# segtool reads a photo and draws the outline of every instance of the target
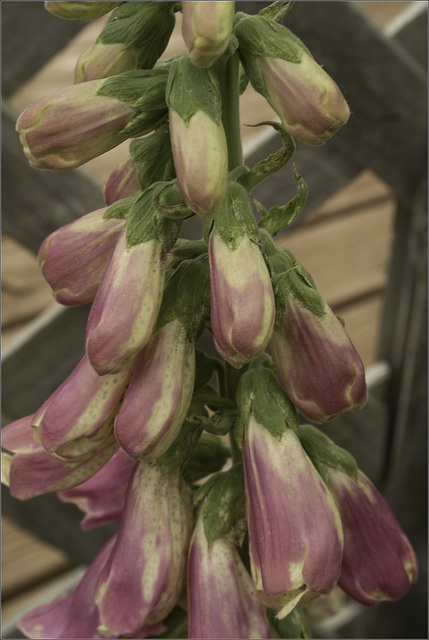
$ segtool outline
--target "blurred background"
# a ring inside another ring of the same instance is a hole
[[[386,495],[419,556],[421,573],[419,582],[402,601],[367,611],[337,591],[328,599],[319,599],[310,612],[314,637],[427,638],[426,544],[427,502],[426,456],[427,387],[426,362],[426,199],[424,181],[426,174],[426,2],[365,2],[298,2],[283,20],[303,41],[343,90],[351,108],[351,121],[323,148],[296,147],[295,164],[309,186],[309,197],[302,220],[279,238],[313,276],[320,292],[346,323],[347,330],[365,364],[371,392],[368,407],[358,415],[327,427],[326,432],[339,444],[350,449],[361,467]],[[2,326],[3,354],[3,424],[35,411],[81,358],[87,309],[63,309],[53,301],[34,258],[44,237],[59,226],[103,205],[100,187],[111,171],[128,155],[129,141],[87,164],[83,169],[65,173],[37,172],[28,166],[12,126],[18,114],[37,98],[73,83],[75,60],[96,39],[107,17],[89,23],[63,21],[45,12],[43,2],[2,2],[3,144]],[[14,629],[22,613],[72,587],[109,532],[79,533],[79,515],[73,505],[63,505],[53,496],[20,503],[10,498],[6,489],[3,493],[2,544],[3,637],[21,637]],[[269,127],[245,127],[277,117],[263,98],[248,86],[241,100],[243,146],[249,166],[281,146]],[[266,208],[288,201],[295,194],[291,168],[287,167],[254,193]],[[164,57],[185,51],[178,22]],[[254,14],[269,3],[237,2],[237,9]]]

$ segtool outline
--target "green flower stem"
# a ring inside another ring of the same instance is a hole
[[[237,54],[233,54],[228,59],[220,70],[220,81],[222,100],[222,121],[228,145],[229,172],[243,164],[243,156],[240,127],[239,104],[239,60]]]
[[[225,361],[225,397],[235,402],[238,385],[241,376],[247,368],[247,366],[239,370],[235,368]],[[242,462],[242,456],[239,447],[238,447],[232,431],[229,436],[232,459],[233,463]]]

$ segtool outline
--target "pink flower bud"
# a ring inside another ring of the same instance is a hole
[[[416,556],[409,541],[388,504],[367,477],[360,470],[356,481],[351,476],[327,466],[328,484],[340,513],[344,534],[344,550],[339,585],[350,597],[367,606],[376,606],[380,601],[400,599],[416,581],[418,572]]]
[[[75,19],[88,21],[96,19],[104,15],[123,3],[122,1],[97,1],[91,0],[91,2],[85,1],[45,0],[45,8],[54,15],[61,18],[75,20]]]
[[[42,244],[38,256],[38,263],[56,301],[65,305],[82,305],[93,301],[98,287],[122,228],[124,224],[123,220],[113,219],[103,220],[104,209],[99,209],[80,218],[60,228],[49,235]]]
[[[83,531],[120,519],[124,505],[126,491],[130,477],[137,463],[131,460],[122,449],[119,449],[105,465],[91,478],[78,486],[62,491],[58,495],[63,502],[71,502],[75,504],[86,514],[81,524]]]
[[[304,54],[300,62],[296,63],[278,58],[265,58],[260,61],[262,73],[266,83],[268,101],[280,117],[287,132],[298,140],[310,145],[321,145],[348,121],[350,113],[346,102],[338,86],[316,61],[311,56]]]
[[[76,64],[74,79],[75,84],[113,76],[132,69],[136,68],[136,56],[134,51],[126,48],[120,43],[105,44],[97,41],[81,54]]]
[[[226,1],[219,2],[206,0],[204,1],[186,1],[182,3],[183,20],[182,25],[182,34],[188,49],[191,62],[200,67],[209,67],[222,55],[227,48],[231,37],[234,14],[234,2]]]
[[[109,175],[104,184],[103,189],[103,193],[105,201],[108,206],[121,199],[137,195],[141,190],[137,176],[138,164],[133,162],[132,158],[130,157],[122,163]]]
[[[228,161],[227,143],[222,124],[218,124],[203,111],[199,109],[186,123],[174,109],[170,109],[170,132],[176,173],[180,189],[185,200],[189,207],[204,219],[210,219],[220,205],[224,197],[227,183]]]
[[[312,145],[323,145],[349,118],[349,108],[340,90],[334,81],[313,58],[307,48],[289,29],[263,16],[243,16],[236,25],[235,32],[240,44],[239,50],[244,68],[254,88],[264,96],[279,116],[287,132],[304,143]]]
[[[233,543],[224,536],[217,538],[209,547],[204,529],[203,517],[199,517],[190,546],[188,565],[188,607],[189,615],[188,638],[271,638],[270,631],[263,607],[259,601],[251,578],[244,566]]]
[[[325,302],[323,315],[319,315],[298,304],[290,294],[287,306],[274,331],[270,344],[271,352],[283,385],[291,400],[306,417],[314,422],[321,423],[349,413],[362,407],[367,400],[364,366],[341,323]]]
[[[111,439],[114,417],[118,410],[120,401],[132,371],[130,366],[117,374],[109,376],[98,376],[85,355],[70,375],[44,404],[40,412],[36,412],[34,422],[37,426],[37,438],[47,451],[65,463],[77,464],[90,457],[98,450],[104,447],[105,441]]]
[[[61,596],[49,604],[40,606],[24,616],[17,627],[28,637],[35,638],[55,638],[59,639],[78,638],[103,638],[98,629],[100,622],[99,612],[94,602],[94,592],[101,572],[111,553],[115,540],[115,536],[106,543],[93,561],[77,586],[69,595]],[[141,638],[156,637],[167,629],[161,622],[155,625],[143,626],[136,634],[128,637]]]
[[[342,532],[340,518],[331,495],[301,445],[298,438],[292,429],[285,427],[280,439],[275,437],[250,414],[244,441],[244,462],[246,485],[246,505],[249,539],[249,549],[252,574],[255,585],[265,599],[282,595],[278,617],[283,618],[310,592],[328,594],[339,578],[342,555]]]
[[[134,109],[128,103],[112,97],[98,94],[104,82],[103,80],[94,80],[59,90],[44,97],[31,104],[19,117],[16,125],[26,157],[34,168],[59,170],[75,168],[102,154],[120,144],[125,139],[117,134],[127,123],[134,113]]]
[[[214,228],[209,240],[210,277],[211,283],[211,324],[216,346],[219,352],[229,363],[238,368],[261,354],[267,345],[273,330],[275,313],[274,296],[269,273],[260,249],[247,235],[242,235],[236,247],[224,241]]]
[[[192,510],[189,492],[178,472],[169,475],[162,472],[156,464],[141,461],[137,466],[131,479],[119,528],[111,555],[101,574],[95,597],[100,614],[101,624],[99,631],[109,637],[128,637],[144,625],[154,624],[164,619],[177,603],[185,583],[186,557],[192,528]]]
[[[2,452],[2,482],[9,486],[11,495],[17,499],[24,500],[48,493],[64,490],[84,482],[96,473],[112,456],[118,448],[117,443],[112,432],[109,440],[105,442],[104,447],[98,450],[89,458],[77,465],[68,467],[48,453],[35,439],[31,425],[33,421],[32,416],[27,416],[8,425],[2,429],[2,445],[8,452]]]
[[[145,346],[151,337],[157,317],[162,297],[165,269],[161,245],[156,238],[127,247],[125,230],[118,241],[99,287],[88,319],[86,343],[88,357],[92,365],[99,375],[111,373],[121,369]]]
[[[115,431],[118,441],[132,459],[143,458],[148,459],[157,458],[164,453],[176,437],[185,419],[192,398],[194,386],[195,362],[194,343],[188,339],[185,328],[179,320],[174,320],[161,327],[151,342],[138,356],[132,377],[115,422]]]

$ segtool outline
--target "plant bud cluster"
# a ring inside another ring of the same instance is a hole
[[[318,292],[312,277],[288,250],[278,248],[272,238],[298,216],[306,199],[306,184],[297,174],[297,195],[286,204],[255,218],[250,190],[292,159],[295,147],[293,139],[320,146],[348,120],[349,109],[339,89],[298,38],[277,21],[290,2],[256,16],[235,13],[234,2],[45,2],[47,10],[62,18],[92,20],[114,9],[95,43],[78,59],[74,85],[38,100],[23,112],[16,123],[26,156],[36,169],[71,170],[131,138],[129,158],[106,178],[103,191],[106,205],[53,232],[42,244],[37,261],[56,301],[64,305],[90,305],[84,356],[71,374],[37,411],[3,428],[3,480],[18,500],[53,492],[83,510],[83,530],[118,521],[118,530],[97,556],[73,592],[25,615],[19,627],[28,637],[105,638],[187,637],[192,638],[267,638],[284,618],[303,624],[295,609],[339,585],[349,596],[368,606],[401,597],[418,577],[415,553],[386,502],[348,454],[306,421],[323,423],[362,408],[367,398],[364,367],[342,324]],[[234,70],[238,98],[239,69],[278,113],[283,149],[250,169],[240,163],[225,77]],[[160,61],[181,9],[186,54]],[[202,219],[202,239],[193,242],[180,236],[183,221],[193,215]],[[211,335],[212,353],[198,348]],[[231,449],[222,439],[229,433]]]

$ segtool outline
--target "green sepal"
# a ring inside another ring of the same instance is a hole
[[[157,208],[155,200],[159,191],[164,188],[165,183],[159,182],[152,185],[141,194],[137,198],[130,211],[127,221],[126,232],[127,246],[129,247],[152,240],[156,238],[162,245],[164,252],[168,252],[176,242],[180,229],[180,222],[172,220],[160,215]]]
[[[179,468],[183,466],[190,455],[193,448],[197,443],[202,433],[202,426],[195,421],[185,420],[181,427],[178,435],[174,441],[167,450],[158,460],[158,464],[166,473],[171,474]]]
[[[185,260],[178,267],[168,282],[164,290],[163,301],[159,314],[157,324],[158,329],[177,317],[185,327],[190,340],[195,340],[209,312],[210,306],[210,279],[208,257],[204,255],[191,260]]]
[[[160,181],[169,181],[175,178],[175,171],[170,139],[168,123],[160,126],[151,134],[141,139],[135,140],[130,143],[129,150],[132,158],[132,162],[137,164],[137,178],[142,191],[155,182]]]
[[[299,63],[304,53],[311,55],[309,51],[298,37],[293,34],[289,29],[266,16],[259,14],[255,16],[249,16],[240,12],[236,14],[235,30],[234,31],[239,41],[239,51],[244,58],[243,65],[246,69],[246,55],[268,58],[280,58],[295,63]]]
[[[301,306],[308,309],[317,316],[323,316],[326,312],[326,303],[317,290],[314,280],[309,273],[296,259],[291,252],[286,249],[277,249],[269,233],[261,228],[260,233],[260,243],[270,272],[276,303],[276,314],[278,318],[283,317],[291,298]]]
[[[243,465],[239,463],[230,468],[228,471],[219,473],[214,476],[208,488],[204,493],[204,504],[202,504],[204,529],[209,547],[217,538],[228,534],[237,522],[245,516],[245,495],[243,469]],[[197,500],[197,493],[193,498]]]
[[[276,612],[272,609],[267,609],[267,614],[269,622],[273,626],[277,633],[279,638],[286,639],[306,639],[311,638],[310,630],[303,610],[299,609],[295,609],[287,616],[280,621],[276,616]]]
[[[176,220],[183,220],[192,216],[195,215],[186,203],[178,186],[177,179],[174,179],[164,185],[163,188],[157,191],[154,201],[158,211],[163,216]]]
[[[219,437],[204,432],[192,450],[184,466],[182,474],[185,480],[188,484],[192,484],[205,477],[221,470],[232,453],[230,450]]]
[[[240,61],[239,72],[239,94],[242,95],[246,89],[249,83],[249,79],[242,64]]]
[[[136,195],[118,200],[108,207],[104,213],[103,219],[125,219],[128,215],[132,207],[135,203],[139,196],[140,195]]]
[[[199,389],[198,392],[194,395],[194,399],[201,403],[201,405],[206,406],[212,411],[216,412],[218,409],[222,409],[232,411],[236,410],[236,403],[232,400],[229,399],[222,396],[212,387],[208,385],[206,385]]]
[[[357,481],[358,477],[358,467],[355,459],[348,451],[336,445],[332,440],[316,427],[307,424],[300,426],[298,434],[302,445],[325,482],[327,481],[327,468],[330,467],[342,471]]]
[[[295,144],[293,139],[286,131],[280,123],[273,121],[264,121],[257,124],[246,126],[254,127],[266,125],[272,126],[275,130],[279,132],[281,136],[283,144],[283,148],[265,158],[259,162],[245,174],[239,177],[237,181],[245,187],[249,191],[271,175],[277,172],[287,164],[293,156],[295,151]]]
[[[207,244],[202,240],[195,240],[195,241],[179,238],[173,248],[171,253],[170,268],[177,268],[182,261],[195,258],[201,255],[207,254]]]
[[[216,124],[221,125],[222,111],[221,96],[219,80],[213,68],[203,68],[195,66],[190,60],[188,56],[183,56],[172,63],[170,70],[166,92],[167,106],[177,112],[184,122],[188,124],[193,115],[200,111],[205,112]]]
[[[258,226],[264,229],[274,237],[281,231],[293,223],[301,212],[305,204],[308,193],[307,185],[301,176],[294,171],[294,176],[297,181],[297,193],[295,197],[286,204],[282,206],[276,206],[270,209],[269,214],[258,222]]]
[[[226,195],[222,203],[215,216],[213,226],[211,232],[217,234],[231,249],[235,249],[241,241],[247,234],[254,242],[258,242],[258,229],[254,218],[249,194],[245,188],[237,182],[230,182],[227,187]]]
[[[209,433],[214,435],[223,436],[227,435],[234,427],[236,425],[237,417],[236,411],[219,411],[214,413],[211,417],[203,421],[203,428]]]
[[[266,368],[249,370],[241,377],[236,396],[239,413],[239,417],[235,431],[235,436],[238,446],[242,446],[245,430],[252,415],[256,422],[268,430],[276,439],[280,440],[286,428],[290,428],[297,432],[298,428],[298,422],[297,411],[291,402],[272,371]]]
[[[117,132],[117,135],[126,138],[143,136],[155,130],[167,120],[167,109],[150,112],[138,112],[133,116],[130,119],[126,125],[122,129]]]
[[[283,0],[279,0],[274,2],[260,11],[259,10],[258,15],[266,18],[273,21],[278,22],[288,13],[295,3],[294,1]]]
[[[154,69],[146,70],[131,70],[105,79],[97,94],[111,97],[124,102],[129,103],[140,112],[156,111],[166,109],[165,96],[165,91],[169,72],[168,67],[161,66]]]
[[[164,51],[168,43],[175,24],[174,11],[173,13],[174,2],[127,2],[123,4],[114,11],[95,42],[106,44],[113,44],[122,43],[125,50],[134,49],[136,57],[136,66],[145,70],[153,67],[157,60]]]

